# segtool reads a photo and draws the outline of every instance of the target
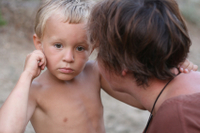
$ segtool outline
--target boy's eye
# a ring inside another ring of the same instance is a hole
[[[54,46],[57,48],[62,48],[62,44],[55,44]]]
[[[81,51],[85,50],[84,47],[80,46],[79,45],[76,49],[77,51]]]

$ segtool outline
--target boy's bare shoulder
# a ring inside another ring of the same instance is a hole
[[[36,90],[41,89],[43,85],[41,81],[40,83],[40,80],[37,79],[33,80],[33,81],[31,85],[31,90]]]
[[[40,76],[33,80],[30,88],[30,95],[35,96],[37,96],[38,92],[39,94],[41,90],[42,91],[45,87],[45,84],[43,80],[46,79],[42,77],[44,76],[41,74]]]
[[[100,83],[100,75],[98,67],[97,61],[91,60],[87,62],[83,71],[84,75],[86,79],[91,81],[92,79],[92,81],[97,83],[97,81],[99,85]]]
[[[97,61],[93,60],[91,60],[87,62],[85,67],[84,71],[89,71],[93,73],[95,72],[95,73],[99,74],[99,71]]]

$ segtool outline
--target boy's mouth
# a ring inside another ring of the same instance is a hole
[[[70,68],[59,68],[59,70],[61,73],[70,74],[74,72],[74,70]]]

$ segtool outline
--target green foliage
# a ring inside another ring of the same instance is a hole
[[[1,14],[1,11],[0,13],[0,26],[2,26],[6,25],[6,21],[4,20]]]

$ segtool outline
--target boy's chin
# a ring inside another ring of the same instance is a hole
[[[62,81],[71,81],[77,76],[75,75],[60,75],[56,77],[58,78],[58,79]]]

